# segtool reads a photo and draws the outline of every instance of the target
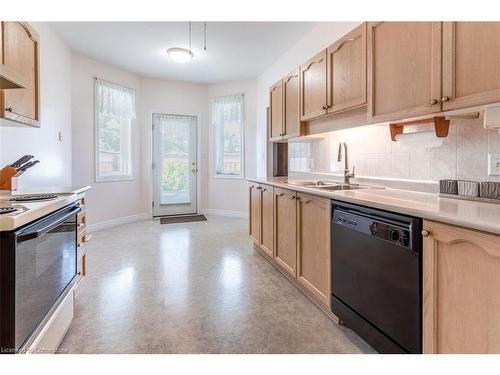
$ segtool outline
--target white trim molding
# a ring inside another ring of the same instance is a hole
[[[201,209],[200,212],[202,214],[218,216],[230,217],[247,219],[248,217],[248,212],[236,211],[227,210],[211,209]]]
[[[87,230],[89,233],[104,229],[111,228],[120,225],[133,222],[142,220],[151,219],[151,213],[140,213],[142,214],[137,214],[129,216],[118,218],[108,220],[88,225]]]

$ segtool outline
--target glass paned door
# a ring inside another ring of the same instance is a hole
[[[196,213],[197,209],[196,195],[197,187],[197,160],[196,156],[197,142],[196,137],[197,117],[184,115],[153,114],[153,139],[154,193],[153,212],[154,216],[159,216]]]

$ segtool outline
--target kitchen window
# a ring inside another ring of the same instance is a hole
[[[128,180],[133,179],[132,170],[132,127],[136,118],[135,107],[135,90],[128,88],[96,78],[95,81],[95,158],[96,180],[98,182]]]
[[[214,148],[214,165],[215,177],[228,178],[244,178],[244,94],[212,98],[212,121]]]

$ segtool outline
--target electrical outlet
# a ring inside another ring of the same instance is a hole
[[[499,176],[500,174],[500,154],[488,154],[488,175],[493,176]]]

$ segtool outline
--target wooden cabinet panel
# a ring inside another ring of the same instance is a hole
[[[327,49],[327,99],[328,113],[334,113],[358,107],[366,104],[366,59],[366,22],[359,26],[338,40]]]
[[[39,96],[39,36],[27,23],[21,22],[2,22],[1,40],[3,52],[2,59],[2,63],[14,71],[16,71],[26,84],[26,88],[13,90],[0,91],[0,117],[5,118],[33,126],[39,126],[40,115]]]
[[[423,313],[423,337],[425,353],[500,353],[500,236],[424,220],[423,287],[424,308]]]
[[[300,136],[300,99],[299,71],[296,70],[285,77],[283,81],[284,107],[284,129],[283,134],[285,139]]]
[[[261,197],[260,188],[258,184],[252,183],[249,188],[249,235],[255,244],[260,245],[261,218]]]
[[[298,233],[297,238],[297,280],[307,289],[325,306],[330,306],[330,286],[331,282],[330,273],[331,266],[330,261],[330,200],[325,198],[321,198],[299,193],[297,200],[297,229]]]
[[[438,22],[369,22],[368,27],[368,120],[374,122],[390,120],[397,120],[441,111],[441,48],[442,24]]]
[[[260,245],[261,249],[265,251],[270,257],[273,257],[274,229],[274,214],[273,203],[274,199],[273,188],[272,186],[262,185],[261,194],[261,228]]]
[[[295,278],[296,276],[296,227],[297,223],[296,218],[296,193],[284,189],[274,188],[274,231],[275,235],[274,240],[274,259],[279,266]]]
[[[270,89],[270,140],[280,140],[283,133],[283,127],[284,129],[283,121],[284,123],[283,114],[283,80],[281,80],[273,85]]]
[[[301,103],[300,107],[301,111],[301,120],[304,121],[312,119],[326,114],[327,106],[326,88],[327,84],[327,61],[326,50],[323,50],[300,67],[300,96]]]
[[[443,110],[450,110],[491,103],[500,102],[500,22],[445,22],[443,28]]]

